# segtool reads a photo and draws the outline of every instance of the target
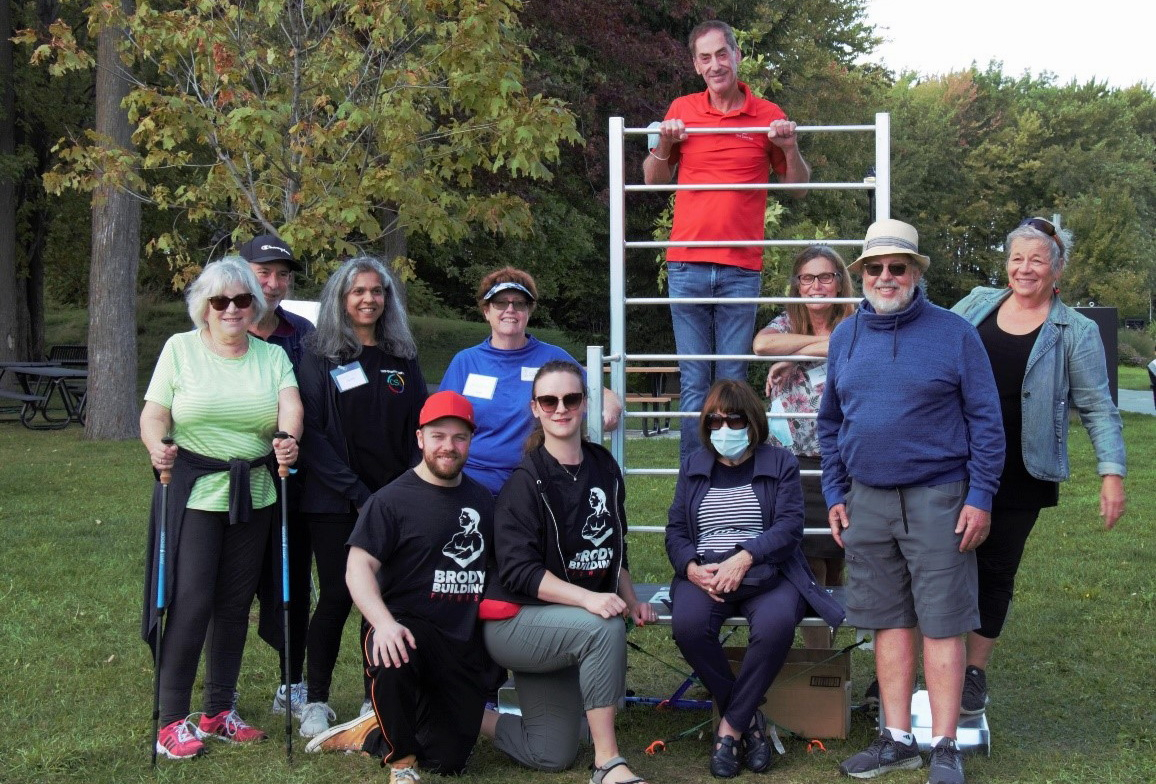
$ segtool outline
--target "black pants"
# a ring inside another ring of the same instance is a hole
[[[308,526],[300,514],[291,508],[288,515],[289,609],[290,644],[290,683],[302,681],[311,603],[312,558]],[[280,512],[278,504],[275,519],[270,528],[270,540],[267,548],[257,595],[260,607],[258,628],[261,638],[278,651],[280,666],[279,673],[285,673],[285,649],[282,628],[284,624]]]
[[[329,702],[333,672],[339,655],[343,632],[353,604],[345,579],[347,552],[346,543],[352,533],[355,522],[321,522],[307,517],[310,539],[318,574],[318,600],[308,627],[307,640],[308,702]],[[368,679],[363,674],[363,689],[365,697],[369,697]]]
[[[1039,515],[1040,509],[1005,509],[995,508],[992,513],[992,519],[988,537],[976,550],[978,573],[978,599],[980,615],[980,627],[974,631],[991,640],[999,637],[1006,620],[1014,591],[1015,580],[1027,541]]]
[[[410,651],[410,661],[399,667],[370,667],[374,707],[380,731],[370,733],[363,747],[364,751],[382,757],[385,764],[415,754],[420,768],[444,775],[456,775],[463,771],[478,737],[485,701],[482,642],[464,643],[447,638],[434,625],[423,619],[399,615],[398,622],[407,627],[415,638],[416,649]],[[369,658],[372,631],[366,627],[362,643],[363,656]]]
[[[256,589],[275,506],[252,511],[250,522],[229,525],[227,513],[187,509],[173,556],[174,584],[161,646],[160,713],[162,726],[184,717],[190,713],[191,694],[202,649],[206,652],[203,709],[210,716],[229,709],[232,705],[249,623],[249,612]]]

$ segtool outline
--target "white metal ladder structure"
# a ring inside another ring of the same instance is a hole
[[[798,126],[797,133],[861,132],[873,134],[875,145],[875,181],[793,184],[781,183],[684,185],[675,183],[660,185],[626,184],[624,151],[626,136],[653,134],[653,128],[626,128],[622,117],[611,117],[609,121],[610,217],[610,345],[608,355],[599,345],[587,348],[587,373],[594,392],[607,364],[610,369],[610,388],[624,401],[626,396],[626,367],[629,362],[672,362],[683,360],[741,359],[760,362],[812,359],[801,355],[768,356],[748,355],[694,355],[630,353],[625,344],[627,306],[666,306],[670,304],[763,303],[783,304],[805,300],[781,297],[738,298],[724,299],[712,298],[626,297],[626,250],[636,248],[695,247],[806,247],[817,240],[766,239],[762,240],[681,242],[661,241],[632,241],[625,238],[626,195],[632,192],[690,190],[874,190],[875,221],[888,218],[890,210],[890,118],[888,113],[876,113],[874,125]],[[611,450],[625,475],[676,475],[678,468],[627,467],[625,452],[625,425],[611,433]],[[601,421],[601,395],[590,394],[588,428],[591,439],[600,442],[603,435]],[[766,133],[770,128],[754,127],[730,128],[690,128],[687,133]],[[663,532],[664,526],[631,525],[631,532]],[[823,240],[831,246],[861,246],[862,240]],[[654,417],[653,412],[624,412],[624,418]],[[671,412],[670,418],[697,417],[699,412]],[[826,528],[805,529],[808,535],[830,534]],[[782,414],[777,416],[791,418],[814,418],[815,414]],[[835,298],[832,302],[860,301]]]

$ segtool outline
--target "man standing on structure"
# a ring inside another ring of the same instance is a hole
[[[880,220],[869,227],[862,254],[848,269],[862,275],[864,304],[836,327],[830,338],[826,384],[818,415],[823,488],[832,536],[845,549],[847,572],[847,623],[875,631],[876,668],[885,726],[868,748],[843,761],[839,770],[854,778],[870,778],[895,770],[920,768],[923,763],[912,729],[911,699],[920,645],[932,716],[932,747],[928,784],[964,784],[962,758],[956,740],[965,664],[964,635],[979,626],[976,550],[989,533],[991,507],[1004,460],[1005,443],[998,393],[988,357],[976,329],[962,318],[929,302],[918,285],[931,260],[918,251],[918,233],[911,225],[895,220]]]
[[[753,95],[748,86],[737,79],[741,56],[732,28],[722,21],[708,21],[697,26],[688,37],[695,70],[705,80],[707,91],[676,98],[651,137],[651,151],[644,163],[645,184],[669,184],[677,167],[679,184],[756,184],[768,182],[771,169],[782,183],[802,184],[810,181],[810,168],[798,150],[795,125],[776,104]],[[669,292],[672,298],[705,297],[758,297],[761,293],[762,247],[672,247],[667,250]],[[763,240],[766,190],[681,190],[676,193],[671,241],[679,242]],[[671,305],[676,351],[681,355],[748,355],[754,333],[757,305],[753,304]],[[747,362],[737,360],[701,361],[681,360],[681,411],[699,411],[712,382],[720,378],[746,379]],[[683,460],[698,447],[697,418],[683,418],[680,455]],[[766,133],[731,133],[687,134],[687,128],[770,128]]]

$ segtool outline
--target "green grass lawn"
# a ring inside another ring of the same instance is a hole
[[[0,782],[75,782],[110,784],[129,781],[294,782],[321,784],[384,780],[374,761],[355,756],[305,755],[300,737],[292,766],[286,767],[280,718],[270,714],[270,698],[279,681],[276,655],[251,632],[239,689],[241,714],[270,732],[272,741],[249,748],[214,745],[206,758],[149,769],[152,667],[148,650],[138,637],[147,505],[152,479],[140,444],[85,441],[79,428],[31,433],[13,422],[0,424],[0,517],[4,531],[0,568]],[[1013,615],[989,673],[993,755],[967,762],[968,782],[1098,784],[1152,781],[1156,763],[1156,663],[1151,634],[1156,622],[1156,547],[1153,536],[1156,417],[1124,414],[1130,459],[1128,512],[1115,531],[1105,533],[1097,519],[1098,483],[1087,437],[1077,427],[1072,440],[1074,479],[1064,486],[1060,507],[1044,511],[1028,548]],[[629,707],[619,719],[621,750],[653,784],[707,782],[707,740],[693,736],[673,742],[657,757],[642,753],[651,740],[671,737],[707,718],[706,714]],[[802,741],[792,739],[769,781],[810,783],[838,781],[837,762],[869,741],[874,729],[866,717],[855,714],[850,740],[827,742],[827,752],[808,754]],[[482,741],[464,782],[586,782],[589,753],[569,773],[540,774],[518,769]],[[636,523],[661,524],[670,501],[672,479],[634,476],[628,482],[630,518]],[[361,699],[352,620],[335,679],[333,704],[341,719],[351,718]],[[668,694],[682,678],[654,659],[630,652],[629,686],[642,694]],[[639,580],[667,580],[669,575],[660,535],[636,533],[631,542],[633,570]],[[634,465],[673,465],[677,447],[673,438],[630,441],[628,456]],[[682,664],[664,627],[632,631],[632,640],[670,664]],[[869,677],[870,656],[854,655],[856,698]],[[923,784],[925,771],[893,773],[888,782]],[[842,631],[839,644],[851,642],[851,630]]]
[[[1151,382],[1146,368],[1121,365],[1118,368],[1118,382],[1119,388],[1124,389],[1147,391],[1151,390]]]

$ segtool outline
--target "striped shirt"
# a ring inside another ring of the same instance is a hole
[[[762,510],[749,479],[746,484],[728,488],[712,486],[700,503],[698,520],[699,524],[697,550],[700,557],[709,551],[722,551],[729,550],[763,533]]]

